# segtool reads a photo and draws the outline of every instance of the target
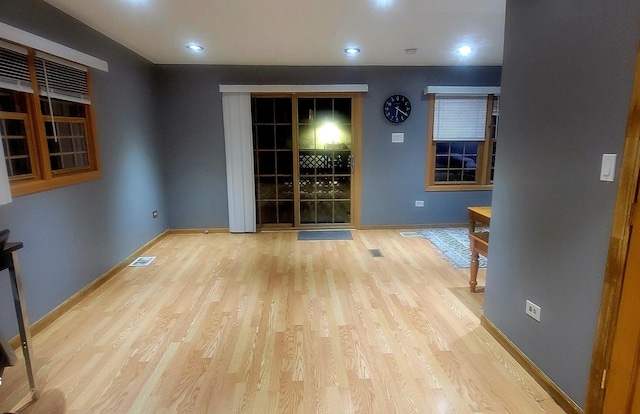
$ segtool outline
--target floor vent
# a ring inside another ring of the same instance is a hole
[[[153,256],[149,256],[151,257],[139,257],[132,262],[129,266],[132,267],[142,267],[147,266],[157,257]]]
[[[400,232],[401,236],[406,237],[418,237],[422,236],[416,231],[412,231],[414,232]]]
[[[370,254],[374,257],[383,257],[383,255],[379,249],[369,249]]]

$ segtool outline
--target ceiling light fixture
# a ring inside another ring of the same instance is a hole
[[[344,49],[344,52],[348,55],[355,55],[359,53],[360,53],[361,50],[358,48],[353,47],[349,47],[349,48]]]
[[[457,49],[459,55],[460,54],[462,56],[468,56],[471,54],[472,50],[472,48],[471,47],[467,45],[463,45]]]
[[[188,49],[194,52],[200,52],[204,50],[204,47],[198,44],[192,43],[186,46]]]

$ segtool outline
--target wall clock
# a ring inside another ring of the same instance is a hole
[[[411,112],[411,104],[408,98],[402,95],[392,95],[385,101],[383,109],[385,115],[388,120],[394,123],[400,123],[405,121],[409,116]]]

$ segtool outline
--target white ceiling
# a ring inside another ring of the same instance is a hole
[[[505,0],[45,0],[50,4],[74,17],[151,61],[158,64],[291,65],[394,65],[405,66],[470,65],[502,65]],[[463,44],[469,44],[474,50],[472,55],[464,58],[457,54],[456,49]],[[206,50],[198,53],[191,52],[185,47],[190,41],[202,44]],[[356,56],[347,56],[343,50],[351,45],[363,50]],[[405,54],[406,48],[417,48],[416,55]]]

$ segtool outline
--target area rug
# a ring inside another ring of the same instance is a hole
[[[442,254],[445,259],[455,268],[470,268],[471,255],[469,245],[468,228],[464,227],[458,228],[436,228],[419,230],[418,233],[423,237],[430,241]],[[479,258],[479,267],[484,268],[488,265],[485,257],[480,255]]]
[[[351,231],[347,230],[311,230],[309,231],[299,231],[297,240],[302,241],[325,240],[353,240],[352,236]]]

